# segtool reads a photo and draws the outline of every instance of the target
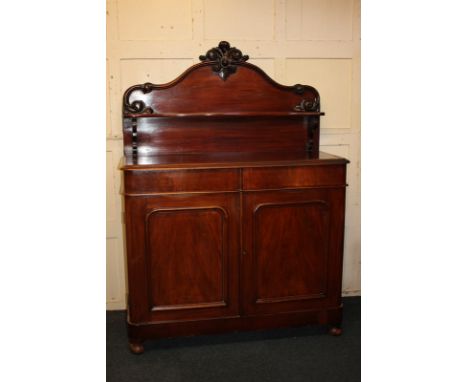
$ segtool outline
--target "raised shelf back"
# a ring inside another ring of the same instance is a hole
[[[244,61],[249,58],[242,55],[240,51],[221,41],[219,48],[214,48],[200,58],[204,61],[189,68],[180,76],[171,82],[163,85],[146,84],[133,86],[125,92],[123,105],[124,117],[123,131],[125,155],[142,156],[166,154],[180,154],[222,152],[261,152],[284,151],[307,151],[312,155],[318,156],[319,138],[320,99],[317,90],[310,86],[301,85],[285,86],[277,83],[258,67]]]

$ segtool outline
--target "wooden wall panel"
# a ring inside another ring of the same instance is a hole
[[[322,97],[322,108],[327,114],[322,120],[321,150],[344,156],[350,160],[347,177],[348,185],[344,259],[343,294],[360,294],[360,0],[353,0],[108,0],[107,5],[107,85],[108,103],[107,150],[112,153],[108,170],[112,174],[107,181],[111,186],[108,190],[108,268],[107,273],[108,309],[124,309],[126,278],[123,245],[122,206],[118,163],[122,154],[121,109],[123,91],[130,85],[147,82],[164,83],[174,79],[192,64],[198,62],[198,56],[223,40],[227,40],[251,57],[250,61],[260,67],[276,81],[289,85],[304,83],[317,87]]]
[[[122,177],[119,168],[119,164],[123,149],[122,140],[107,140],[107,148],[106,157],[107,161],[106,201],[107,220],[106,225],[106,290],[107,288],[106,299],[107,309],[123,309],[126,305],[126,269],[124,253],[124,246],[122,210],[123,201],[120,194]]]
[[[286,34],[288,40],[322,40],[326,41],[341,40],[352,40],[353,6],[353,0],[286,0]]]
[[[120,265],[121,267],[121,261],[116,256],[119,252],[118,246],[120,245],[117,238],[107,238],[106,243],[106,300],[108,308],[116,306],[115,307],[119,308],[124,302],[122,298],[122,291],[123,289],[121,284],[123,280],[122,276],[117,278],[115,277],[121,273]]]
[[[115,172],[113,168],[113,155],[112,151],[107,151],[106,154],[106,207],[107,215],[106,213],[107,221],[106,227],[107,237],[112,236],[112,232],[113,228],[112,225],[117,219],[116,212],[116,199],[118,194],[115,189],[115,182],[114,180]]]
[[[192,40],[191,0],[118,0],[118,30],[120,39],[133,41],[144,40]]]
[[[111,134],[111,117],[110,98],[110,91],[109,70],[109,61],[110,60],[106,59],[106,136],[110,136]]]
[[[204,36],[206,39],[243,40],[270,40],[274,39],[274,15],[275,5],[273,0],[238,0],[234,1],[206,0],[204,2],[205,15],[204,24]]]
[[[312,84],[319,90],[321,98],[321,110],[327,114],[321,120],[321,128],[338,128],[343,129],[350,128],[351,120],[351,95],[352,73],[352,59],[286,59],[286,74],[288,83],[303,83]]]
[[[257,58],[251,57],[248,62],[258,66],[264,70],[270,77],[274,78],[275,76],[275,60],[272,58]]]
[[[185,58],[163,59],[154,58],[150,59],[124,59],[120,61],[121,79],[120,84],[122,95],[127,88],[135,84],[147,82],[160,83],[170,82],[181,74],[190,66],[194,63],[194,60],[190,58]]]

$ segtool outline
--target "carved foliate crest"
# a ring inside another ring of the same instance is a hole
[[[237,68],[237,64],[247,61],[250,57],[247,55],[243,55],[241,51],[235,47],[231,47],[229,42],[221,41],[218,46],[211,49],[204,55],[200,55],[199,58],[202,61],[206,61],[213,62],[212,69],[215,73],[217,73],[222,80],[226,80],[231,74],[235,73]]]

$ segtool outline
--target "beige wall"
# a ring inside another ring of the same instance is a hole
[[[121,118],[122,93],[131,85],[144,82],[163,83],[172,80],[190,65],[198,62],[198,56],[217,44],[225,39],[251,57],[249,61],[261,67],[278,82],[289,85],[300,83],[315,86],[321,94],[322,110],[326,113],[321,126],[321,150],[347,157],[351,162],[348,168],[348,183],[343,284],[343,295],[360,294],[360,1],[354,0],[119,0],[107,2],[107,97],[108,101],[107,128],[107,309],[125,309],[126,284],[122,219],[121,176],[117,168],[122,154]]]

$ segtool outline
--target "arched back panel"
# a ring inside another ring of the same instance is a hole
[[[318,154],[319,124],[320,108],[320,97],[315,87],[302,85],[286,86],[276,83],[262,70],[256,66],[245,62],[248,58],[235,48],[231,48],[228,42],[221,42],[218,47],[212,49],[204,56],[200,56],[202,62],[189,68],[179,77],[167,84],[157,85],[149,83],[130,87],[123,96],[124,138],[124,148],[126,155],[151,155],[185,153],[228,152],[305,151]]]

